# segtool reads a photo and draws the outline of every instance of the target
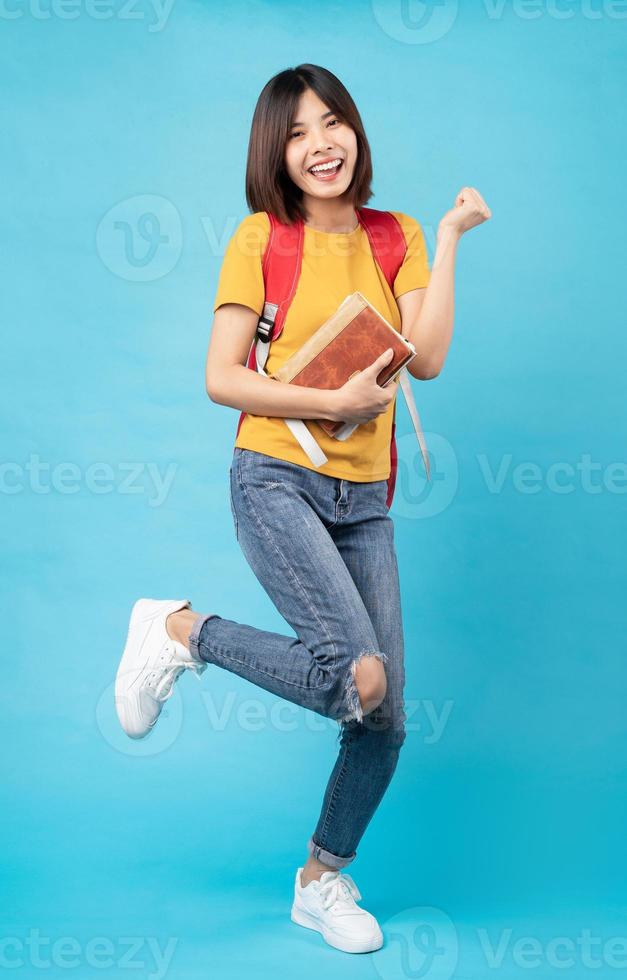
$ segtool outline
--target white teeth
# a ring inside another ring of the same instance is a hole
[[[322,165],[318,165],[311,168],[310,169],[312,173],[315,173],[327,170],[335,169],[342,161],[339,159],[330,162]]]

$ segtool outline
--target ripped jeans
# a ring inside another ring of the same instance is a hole
[[[338,721],[339,754],[325,791],[318,823],[307,844],[310,854],[332,867],[341,868],[353,861],[360,841],[393,776],[405,737],[403,629],[393,522],[386,509],[387,481],[361,482],[335,478],[259,452],[235,447],[230,473],[232,515],[239,545],[258,580],[297,637],[266,631],[211,614],[197,616],[190,638],[191,654],[233,672],[280,697]],[[354,663],[364,654],[376,654],[384,664],[387,683],[385,698],[372,710],[363,712],[354,677]]]

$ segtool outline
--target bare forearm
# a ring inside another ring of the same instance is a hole
[[[460,236],[453,230],[446,228],[438,231],[436,249],[429,282],[417,320],[410,326],[408,338],[420,352],[424,363],[429,365],[433,375],[439,373],[445,361],[452,338],[454,319],[454,279],[457,244]]]
[[[285,383],[261,374],[243,365],[235,365],[222,373],[220,380],[209,392],[212,401],[254,415],[277,417],[307,419],[318,419],[323,418],[337,421],[340,417],[337,412],[336,391],[312,388]]]

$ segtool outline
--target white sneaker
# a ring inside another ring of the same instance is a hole
[[[148,734],[156,723],[165,701],[172,695],[175,682],[186,667],[201,675],[208,665],[200,663],[193,658],[186,647],[168,636],[165,624],[169,614],[191,606],[190,600],[157,600],[144,598],[137,601],[133,606],[125,648],[117,672],[115,684],[115,703],[119,720],[124,731],[132,738],[140,739]]]
[[[379,949],[383,944],[383,935],[375,917],[357,905],[355,900],[362,897],[350,875],[337,871],[324,872],[319,881],[313,880],[304,888],[301,883],[301,873],[303,869],[299,867],[296,874],[294,900],[291,911],[291,919],[297,924],[320,932],[327,943],[340,950],[351,953],[368,952]]]

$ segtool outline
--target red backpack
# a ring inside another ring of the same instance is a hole
[[[271,342],[281,334],[289,308],[296,292],[301,270],[304,240],[304,224],[301,219],[291,225],[282,223],[271,212],[266,212],[270,222],[270,235],[263,255],[262,266],[265,290],[265,302],[246,366],[263,374]],[[403,262],[407,247],[403,230],[395,216],[389,212],[368,208],[354,209],[358,219],[368,236],[373,255],[391,290],[397,274]],[[328,460],[302,420],[284,419],[315,465],[320,465]],[[429,460],[406,368],[402,368],[399,378],[421,449],[427,478],[430,479]],[[395,490],[397,469],[397,450],[395,436],[396,402],[394,403],[390,450],[391,473],[388,479],[387,508],[391,506]],[[241,411],[237,428],[236,439],[246,413]]]

